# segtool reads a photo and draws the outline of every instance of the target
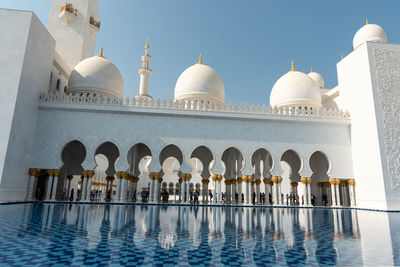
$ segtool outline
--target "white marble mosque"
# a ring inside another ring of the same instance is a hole
[[[201,203],[256,205],[324,205],[400,211],[400,44],[387,43],[387,35],[381,26],[367,22],[355,34],[353,40],[354,50],[337,63],[337,87],[325,89],[323,76],[315,72],[305,73],[296,70],[294,63],[276,82],[271,92],[260,105],[226,102],[224,84],[216,70],[206,64],[202,57],[178,77],[174,91],[174,99],[159,99],[151,94],[150,46],[148,40],[141,56],[142,64],[139,69],[140,81],[138,94],[131,96],[124,95],[124,81],[118,69],[102,50],[95,56],[96,35],[101,26],[97,0],[52,0],[47,29],[31,11],[0,9],[0,105],[1,109],[0,152],[0,202],[41,200],[54,201],[71,200],[84,202],[97,201],[126,202],[141,201],[142,195],[148,194],[148,201],[154,203],[161,202],[166,191],[169,195],[168,202],[189,203],[193,194],[197,192]]]

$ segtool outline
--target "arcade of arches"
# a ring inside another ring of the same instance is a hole
[[[159,202],[182,203],[258,205],[327,206],[356,206],[355,199],[355,180],[329,177],[330,163],[324,152],[317,151],[312,154],[308,161],[309,167],[312,173],[309,178],[301,175],[302,166],[308,162],[302,160],[298,153],[293,150],[286,150],[280,158],[280,162],[273,162],[273,157],[264,147],[255,151],[249,160],[253,168],[253,173],[242,173],[245,159],[240,150],[234,147],[230,147],[223,152],[219,162],[225,170],[221,173],[212,173],[211,169],[217,159],[213,155],[210,149],[205,146],[199,146],[190,155],[191,172],[182,172],[184,163],[184,155],[177,145],[169,145],[163,148],[159,155],[159,161],[161,168],[157,173],[149,171],[150,162],[154,160],[150,148],[144,144],[140,143],[131,147],[127,156],[129,166],[128,170],[116,170],[120,155],[118,147],[111,142],[105,142],[96,149],[94,157],[97,167],[93,170],[86,170],[81,166],[87,157],[85,145],[78,141],[73,141],[66,144],[61,154],[63,164],[60,169],[42,169],[30,168],[29,173],[29,180],[26,200],[67,201],[79,201],[148,202],[155,203]],[[276,175],[274,171],[276,164],[280,165],[280,175]]]

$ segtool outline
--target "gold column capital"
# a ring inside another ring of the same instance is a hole
[[[49,177],[53,177],[54,175],[55,170],[53,169],[48,170],[47,172],[49,175]]]
[[[38,170],[34,168],[30,168],[29,171],[30,176],[33,176],[38,177],[39,175],[39,171]]]

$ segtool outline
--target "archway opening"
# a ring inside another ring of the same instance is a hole
[[[71,200],[75,200],[76,198],[78,186],[78,182],[82,175],[84,168],[83,170],[82,164],[86,157],[86,148],[81,142],[77,140],[73,140],[65,145],[61,153],[61,157],[63,164],[60,174],[56,192],[57,192],[56,196],[58,199]]]
[[[311,156],[309,160],[310,167],[312,171],[312,176],[311,193],[315,198],[315,205],[322,205],[326,206],[331,204],[331,188],[330,188],[328,172],[330,167],[330,164],[328,159],[324,153],[320,151],[315,151]]]
[[[281,202],[284,203],[293,205],[304,204],[306,200],[305,192],[302,187],[299,187],[300,179],[301,177],[299,173],[302,165],[301,159],[298,153],[291,149],[286,151],[282,154],[280,164],[283,171],[282,175],[281,192]]]

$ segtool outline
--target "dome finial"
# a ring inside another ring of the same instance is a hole
[[[294,61],[292,59],[291,64],[291,71],[295,71],[294,65]]]
[[[202,61],[202,53],[201,52],[199,56],[199,60],[198,64],[203,64]]]
[[[149,50],[149,37],[147,37],[146,41],[145,50]]]
[[[102,57],[103,57],[103,47],[102,45],[100,51],[99,56]]]
[[[368,19],[366,17],[366,25],[370,24],[368,23]]]
[[[310,72],[313,72],[313,69],[312,66]]]

